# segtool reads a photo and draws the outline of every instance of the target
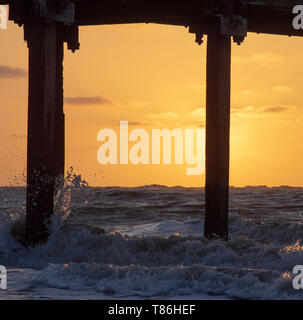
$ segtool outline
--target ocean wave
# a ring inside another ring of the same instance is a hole
[[[173,199],[173,189],[156,186],[140,188],[143,195],[147,193],[146,198],[129,198],[128,207],[122,199],[117,202],[117,194],[111,195],[113,188],[91,188],[77,189],[69,193],[69,204],[63,200],[64,205],[47,243],[28,249],[24,248],[14,237],[11,231],[17,225],[21,228],[25,217],[23,189],[0,188],[0,264],[7,266],[11,275],[7,297],[22,294],[24,298],[40,298],[43,291],[43,297],[54,298],[61,292],[67,292],[105,298],[142,297],[166,297],[206,295],[212,295],[235,299],[302,299],[301,295],[292,288],[292,268],[303,261],[303,228],[302,211],[293,210],[293,199],[302,199],[302,189],[298,188],[266,188],[268,194],[264,196],[264,187],[255,189],[249,188],[231,190],[231,209],[229,221],[230,241],[208,241],[203,236],[204,227],[202,189],[189,190],[177,188],[184,196]],[[260,199],[255,207],[248,207],[250,202]],[[155,202],[147,203],[152,197]],[[141,206],[145,208],[141,211],[137,209]],[[264,201],[265,206],[259,209]]]

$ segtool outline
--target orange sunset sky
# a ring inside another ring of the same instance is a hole
[[[66,170],[71,166],[92,186],[116,185],[129,186],[152,184],[203,186],[205,176],[186,176],[186,165],[100,165],[97,160],[97,152],[101,144],[96,138],[100,129],[108,128],[119,129],[119,121],[127,120],[135,127],[145,128],[149,133],[152,128],[201,128],[205,121],[206,45],[198,46],[194,41],[194,35],[184,28],[149,24],[151,25],[136,25],[85,27],[80,28],[80,50],[73,54],[65,49],[64,80],[66,127]],[[233,43],[232,50],[231,147],[230,184],[235,186],[256,185],[278,186],[282,185],[303,186],[303,81],[303,38],[249,34],[244,43],[239,47]],[[1,114],[0,127],[0,185],[24,185],[26,168],[27,96],[27,47],[23,40],[23,30],[9,21],[8,30],[0,30],[1,49],[0,54]]]

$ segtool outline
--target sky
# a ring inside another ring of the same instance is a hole
[[[108,128],[115,130],[119,136],[119,121],[129,121],[129,131],[138,128],[145,129],[150,135],[152,129],[203,129],[205,125],[206,40],[200,47],[194,41],[194,36],[183,27],[142,24],[88,27],[80,27],[80,50],[73,54],[65,48],[64,81],[66,128],[66,172],[70,167],[92,186],[134,186],[152,184],[195,186],[204,186],[206,175],[186,176],[187,164],[101,165],[97,159],[97,153],[103,142],[97,141],[98,131]],[[232,45],[231,137],[230,172],[230,186],[258,185],[277,186],[283,185],[303,186],[303,93],[303,39],[294,37],[249,34],[241,46]],[[23,39],[23,30],[9,21],[7,30],[0,30],[1,49],[0,58],[1,117],[0,122],[0,186],[25,185],[26,167],[27,101],[27,46]]]

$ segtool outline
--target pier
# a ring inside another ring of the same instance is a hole
[[[79,30],[80,26],[139,23],[152,23],[187,27],[189,33],[194,35],[196,45],[203,45],[204,36],[207,40],[206,91],[206,173],[205,196],[205,238],[228,240],[229,162],[230,126],[231,58],[231,41],[241,45],[250,32],[273,34],[288,36],[303,36],[303,30],[296,30],[293,26],[294,13],[293,8],[301,2],[297,0],[82,0],[0,0],[0,4],[9,6],[9,19],[23,28],[25,40],[29,49],[28,96],[27,177],[26,219],[25,230],[26,243],[30,246],[45,242],[49,234],[48,227],[54,208],[54,195],[64,176],[65,144],[65,131],[63,105],[63,61],[64,43],[74,52],[80,49]]]

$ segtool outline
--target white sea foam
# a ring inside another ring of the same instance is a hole
[[[64,222],[54,229],[47,243],[31,249],[26,249],[16,242],[10,233],[11,226],[24,218],[24,191],[20,188],[0,188],[0,264],[8,266],[8,291],[0,293],[0,298],[40,299],[45,298],[87,298],[91,299],[104,298],[170,298],[174,297],[252,299],[302,299],[302,293],[293,289],[291,272],[294,265],[303,263],[303,245],[300,241],[303,235],[302,213],[299,199],[303,199],[302,189],[279,189],[257,188],[231,189],[230,239],[228,242],[218,241],[207,241],[203,236],[203,189],[169,188],[154,186],[132,189],[118,188],[70,188],[69,216],[59,215],[64,217]]]

